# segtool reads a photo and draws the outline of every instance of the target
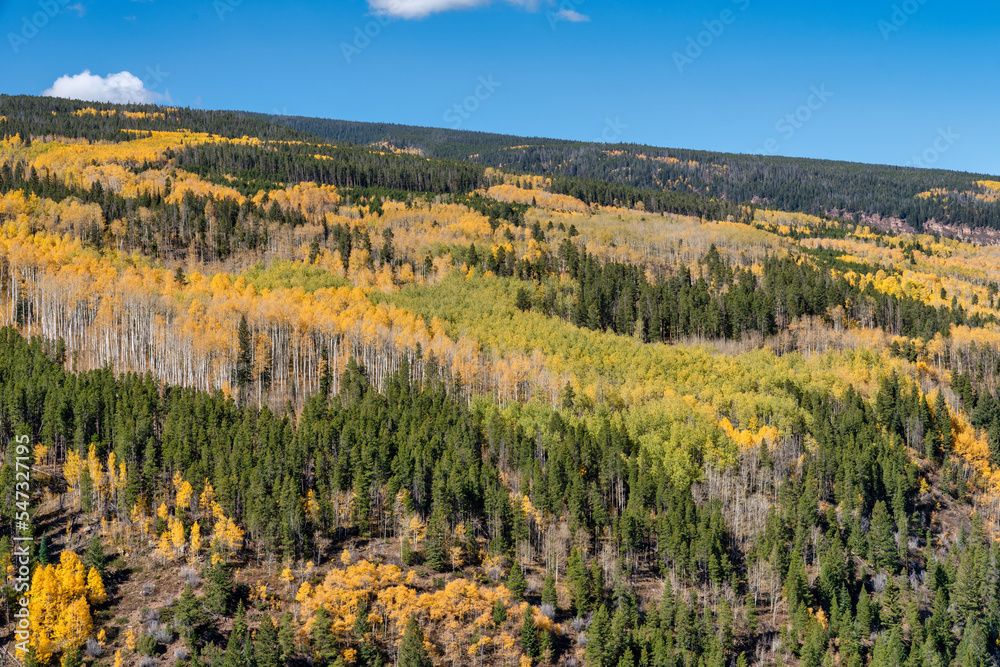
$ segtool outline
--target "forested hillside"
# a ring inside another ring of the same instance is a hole
[[[671,149],[629,144],[608,145],[420,127],[283,116],[258,116],[332,141],[365,145],[380,142],[417,149],[428,156],[463,159],[512,172],[552,176],[555,190],[600,205],[647,203],[664,192],[710,196],[735,205],[756,203],[769,208],[821,215],[846,216],[854,218],[899,219],[918,231],[931,221],[946,225],[1000,228],[999,184],[995,177],[947,171],[768,156],[731,154],[685,149]]]
[[[976,187],[968,175],[619,147],[525,146],[500,159],[507,137],[448,133],[434,153],[418,128],[310,122],[246,114],[3,97],[0,104],[0,561],[5,574],[0,642],[24,665],[238,667],[423,665],[636,667],[835,666],[980,667],[1000,660],[1000,249],[927,234],[889,234],[845,212],[913,204],[932,218],[943,205],[958,224],[989,224],[996,198],[943,195]],[[683,169],[684,184],[655,180]],[[580,167],[552,167],[571,153]]]

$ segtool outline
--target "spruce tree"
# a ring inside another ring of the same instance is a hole
[[[540,656],[540,649],[537,626],[534,620],[534,612],[532,607],[528,605],[525,611],[521,631],[521,642],[524,653],[534,661]]]
[[[248,629],[245,616],[245,611],[241,601],[237,608],[236,615],[233,622],[233,627],[230,633],[227,644],[223,663],[223,667],[249,667],[245,654],[245,647],[248,633]]]
[[[871,523],[868,536],[869,540],[869,553],[874,565],[878,567],[887,569],[891,574],[895,574],[899,566],[899,555],[894,533],[894,524],[884,501],[880,500],[875,503],[872,513]]]
[[[936,455],[948,456],[951,452],[952,442],[952,429],[949,409],[943,391],[939,391],[935,400],[934,413],[934,425],[938,435]]]
[[[281,664],[287,664],[292,657],[296,650],[296,626],[294,618],[291,612],[285,612],[280,621],[278,632],[278,643],[280,654],[280,660]]]
[[[206,601],[210,610],[217,614],[225,614],[229,608],[233,592],[233,583],[231,569],[229,565],[222,560],[209,567],[206,578]]]
[[[93,568],[103,577],[105,574],[105,557],[102,540],[99,534],[94,534],[88,542],[88,546],[84,556],[83,563],[88,569]]]
[[[595,613],[588,634],[588,641],[585,651],[585,661],[586,667],[615,667],[612,663],[613,657],[610,650],[612,642],[611,631],[611,620],[606,606],[602,603]]]
[[[63,653],[60,663],[60,667],[82,667],[82,657],[80,649],[77,645],[66,649]]]
[[[498,599],[495,603],[492,612],[492,616],[494,624],[497,628],[501,627],[505,622],[507,618],[507,608],[503,601]]]
[[[518,561],[515,558],[506,581],[506,587],[510,590],[514,601],[518,601],[522,600],[526,587],[526,582],[523,571]]]
[[[558,595],[555,584],[555,577],[551,571],[546,574],[543,585],[541,595],[541,599],[542,603],[551,605],[556,609],[558,606]]]
[[[411,616],[407,623],[402,642],[399,649],[397,667],[434,667],[424,645],[424,635],[415,618]]]
[[[447,522],[443,510],[438,509],[433,513],[427,528],[427,536],[425,542],[425,564],[435,571],[442,572],[448,567],[448,533]]]
[[[42,565],[47,565],[50,563],[50,559],[47,536],[44,533],[40,538],[37,556],[38,562]]]
[[[240,393],[241,401],[245,396],[246,390],[250,385],[252,378],[252,345],[251,334],[245,314],[241,316],[237,332],[238,351],[235,372],[235,384]]]
[[[314,653],[318,655],[321,663],[325,665],[331,665],[337,658],[339,654],[337,639],[332,630],[332,622],[329,614],[325,607],[321,606],[315,613],[311,635],[312,646]]]
[[[256,635],[256,640],[254,651],[256,667],[279,667],[283,664],[278,639],[278,631],[269,614],[264,614]]]

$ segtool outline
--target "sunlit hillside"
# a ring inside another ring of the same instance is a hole
[[[912,233],[893,233],[863,216],[791,205],[791,181],[767,203],[745,201],[710,190],[736,163],[697,161],[705,156],[605,151],[606,158],[665,169],[637,179],[572,177],[528,156],[516,164],[420,150],[418,136],[337,143],[302,121],[293,130],[260,116],[7,97],[0,99],[0,482],[5,612],[0,638],[23,664],[260,667],[291,665],[585,665],[589,667],[988,665],[1000,630],[1000,575],[995,547],[1000,515],[1000,248],[915,232],[952,199],[992,224],[998,184],[945,173],[937,190],[908,174],[893,194],[913,205]],[[18,551],[31,537],[31,641],[17,645]],[[668,180],[687,169],[690,188]],[[31,487],[19,486],[23,466],[30,468]]]

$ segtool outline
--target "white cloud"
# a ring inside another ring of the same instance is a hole
[[[562,9],[556,13],[556,16],[563,20],[576,23],[577,22],[590,22],[590,17],[571,9]]]
[[[377,13],[405,19],[422,18],[434,13],[479,7],[491,4],[494,0],[368,0],[370,8]],[[538,0],[502,0],[509,4],[530,9],[536,9],[539,4]]]
[[[79,17],[83,17],[86,13],[86,7],[81,3],[79,2],[71,5],[67,5],[66,9],[75,11]]]
[[[129,72],[125,71],[103,77],[92,75],[88,69],[80,74],[71,76],[65,75],[56,80],[52,87],[43,92],[44,96],[83,100],[97,102],[124,103],[154,103],[164,98],[162,95],[146,89],[143,81]]]

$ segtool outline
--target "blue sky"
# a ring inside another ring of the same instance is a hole
[[[413,124],[586,140],[604,140],[748,153],[767,153],[1000,173],[1000,90],[995,73],[1000,53],[1000,3],[953,0],[770,2],[763,0],[693,0],[686,2],[608,2],[600,0],[359,0],[282,2],[262,0],[0,0],[0,92],[41,94],[61,77],[89,71],[96,77],[128,71],[141,80],[142,93],[183,105]]]

